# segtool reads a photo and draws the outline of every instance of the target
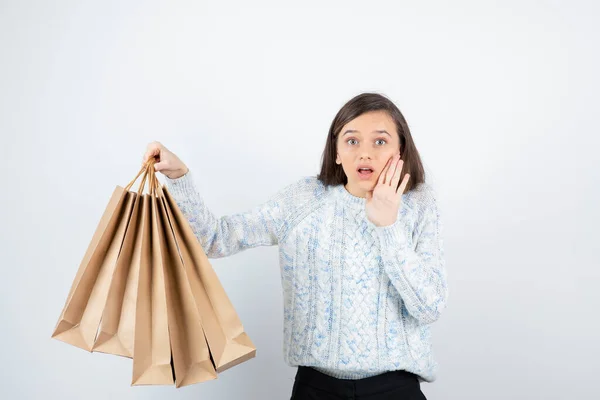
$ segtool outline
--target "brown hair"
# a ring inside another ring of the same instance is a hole
[[[362,93],[349,100],[338,112],[331,124],[322,156],[321,171],[316,178],[326,185],[347,184],[347,178],[341,165],[336,164],[337,146],[337,138],[341,130],[347,123],[365,113],[373,111],[384,111],[388,113],[395,123],[399,137],[401,157],[404,162],[400,182],[400,184],[406,172],[411,176],[405,191],[406,193],[425,181],[425,174],[421,159],[413,140],[407,123],[403,115],[393,102],[383,95],[375,93]]]

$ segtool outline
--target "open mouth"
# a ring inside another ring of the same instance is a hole
[[[374,170],[371,168],[366,167],[362,167],[357,169],[360,178],[366,179],[370,178],[373,174]]]

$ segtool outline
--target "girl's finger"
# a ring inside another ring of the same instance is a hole
[[[391,180],[391,185],[393,188],[397,188],[400,181],[400,178],[403,166],[403,160],[400,159],[397,164],[395,171]]]
[[[398,189],[397,193],[401,196],[404,192],[408,183],[409,179],[410,179],[410,175],[408,174],[409,173],[405,174],[404,178],[399,188]]]
[[[169,168],[169,166],[167,162],[166,161],[162,161],[155,164],[154,163],[154,167],[155,171],[161,171]]]
[[[387,171],[389,168],[389,167],[391,160],[388,160],[388,161],[379,176],[378,183],[379,184],[384,184]]]
[[[152,148],[147,151],[144,156],[144,160],[142,161],[146,162],[157,155],[160,155],[160,149],[158,148]]]
[[[385,182],[388,186],[392,184],[393,177],[397,168],[398,161],[400,160],[400,157],[398,153],[397,155],[393,156],[390,162],[391,163],[389,168],[388,169],[386,178]]]

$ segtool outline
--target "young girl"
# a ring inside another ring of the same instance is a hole
[[[425,399],[419,383],[435,381],[437,365],[432,354],[430,324],[437,320],[445,307],[448,294],[439,212],[432,189],[425,181],[424,170],[408,126],[401,112],[390,100],[380,94],[366,93],[354,97],[343,106],[332,121],[323,155],[321,171],[316,177],[307,177],[285,187],[263,204],[247,212],[217,218],[207,207],[195,187],[192,174],[180,159],[158,142],[149,145],[143,161],[156,157],[155,169],[165,175],[168,189],[189,221],[208,256],[212,258],[223,257],[257,246],[278,245],[284,295],[284,358],[287,364],[298,368],[291,399]]]

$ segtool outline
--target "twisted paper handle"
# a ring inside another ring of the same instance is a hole
[[[141,195],[146,185],[146,181],[149,180],[148,185],[148,189],[150,194],[154,196],[161,185],[157,178],[154,167],[155,160],[151,158],[148,162],[144,164],[136,176],[125,188],[125,190],[129,191],[139,177],[143,174],[138,191]]]

